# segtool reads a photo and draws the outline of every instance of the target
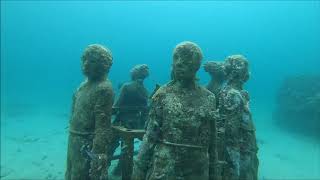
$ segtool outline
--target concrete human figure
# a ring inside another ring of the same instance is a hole
[[[219,153],[219,160],[224,160],[226,163],[221,173],[222,179],[229,180],[229,179],[236,180],[240,180],[244,179],[249,180],[258,180],[258,162],[257,153],[258,149],[256,144],[255,129],[249,107],[249,93],[242,88],[244,84],[249,78],[249,64],[245,57],[241,55],[228,56],[225,62],[226,83],[219,93],[219,128],[223,128],[224,135],[224,139],[218,143],[223,147],[223,153]]]
[[[69,124],[69,133],[67,159],[67,164],[65,176],[65,180],[108,180],[107,168],[108,164],[107,148],[112,136],[111,127],[112,104],[113,104],[114,95],[111,82],[107,79],[106,75],[112,65],[112,55],[110,50],[103,46],[98,44],[88,45],[82,56],[82,70],[86,78],[74,94],[73,99],[72,112]]]
[[[215,94],[215,97],[219,97],[219,94],[225,84],[226,80],[225,67],[225,62],[223,61],[209,61],[204,64],[204,70],[209,73],[211,79],[210,80],[206,87],[208,90]],[[218,162],[216,168],[217,166],[217,174],[220,175],[216,177],[220,180],[222,175],[222,169],[225,163],[225,159],[221,158],[223,153],[224,153],[224,146],[223,148],[224,140],[224,124],[219,117],[216,121],[217,133],[217,144]],[[216,98],[216,106],[219,107],[219,98]]]
[[[215,97],[211,92],[199,85],[196,80],[196,72],[199,70],[202,58],[202,53],[200,48],[194,43],[186,41],[179,44],[174,48],[172,70],[173,73],[172,80],[158,89],[153,96],[150,109],[148,126],[138,156],[134,164],[132,180],[146,180],[163,179],[168,180],[179,179],[192,180],[197,179],[201,180],[214,179],[215,175],[216,153],[216,129],[215,121],[217,115]]]
[[[144,127],[148,111],[148,92],[144,85],[144,81],[149,75],[149,67],[145,64],[140,64],[133,67],[130,72],[131,76],[131,81],[123,84],[120,90],[119,98],[117,100],[114,106],[117,110],[116,118],[113,123],[113,125],[126,127],[130,129],[144,129]],[[116,149],[120,144],[120,137],[115,134],[111,143],[110,156],[113,155]],[[113,169],[113,175],[121,175],[121,163],[117,163],[119,164]]]
[[[216,98],[219,93],[222,87],[226,77],[225,78],[224,62],[214,61],[209,61],[204,64],[204,70],[209,73],[210,77],[211,77],[210,81],[206,87],[208,90],[215,94]]]
[[[145,64],[141,64],[133,67],[130,72],[131,76],[131,81],[123,84],[121,88],[119,97],[114,106],[119,109],[119,113],[117,115],[115,122],[116,123],[127,128],[134,129],[143,129],[144,127],[146,112],[148,104],[148,92],[144,85],[144,81],[149,75],[149,67]]]

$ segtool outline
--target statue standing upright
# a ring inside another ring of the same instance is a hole
[[[196,78],[196,72],[199,70],[202,58],[202,53],[200,48],[195,43],[189,42],[182,42],[176,46],[173,53],[172,76],[172,80],[168,83],[156,91],[152,98],[147,129],[141,147],[140,151],[134,165],[133,176],[133,180],[152,180],[156,179],[173,180],[179,179],[192,180],[196,179],[203,180],[214,179],[215,175],[216,155],[216,107],[215,96],[209,91],[198,84]]]
[[[98,44],[88,45],[82,56],[82,72],[87,77],[74,94],[73,99],[72,112],[69,127],[68,152],[67,155],[67,166],[65,176],[65,180],[107,180],[108,178],[107,170],[108,166],[107,148],[112,136],[111,127],[111,123],[112,107],[114,96],[111,83],[106,77],[112,64],[112,55],[110,50]]]
[[[219,94],[219,113],[220,117],[217,124],[223,133],[224,131],[223,138],[218,142],[220,147],[222,147],[222,151],[219,151],[219,160],[225,161],[225,164],[222,169],[221,175],[222,179],[229,180],[229,179],[236,180],[240,180],[244,179],[249,180],[258,180],[258,164],[259,164],[257,156],[258,147],[256,142],[255,129],[249,107],[249,93],[242,88],[244,84],[249,78],[249,64],[245,57],[241,55],[228,56],[224,63],[225,68],[226,81]]]

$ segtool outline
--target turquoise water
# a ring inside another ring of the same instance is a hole
[[[196,42],[201,47],[204,54],[204,62],[210,60],[223,60],[226,56],[234,54],[244,54],[250,62],[251,77],[246,87],[251,96],[251,107],[260,144],[259,157],[260,161],[259,176],[266,179],[320,179],[320,145],[317,139],[288,132],[273,124],[272,113],[275,107],[276,94],[282,80],[290,74],[319,74],[320,56],[320,1],[301,2],[297,1],[271,2],[165,2],[144,1],[140,2],[95,2],[77,1],[67,2],[55,1],[45,2],[1,1],[1,175],[6,179],[24,178],[29,179],[63,179],[65,165],[67,133],[65,128],[68,121],[72,93],[83,79],[80,67],[80,57],[87,44],[100,43],[110,48],[113,54],[114,62],[109,77],[116,92],[120,83],[129,80],[129,69],[136,64],[147,63],[150,68],[151,74],[145,83],[150,92],[157,83],[163,84],[169,80],[172,51],[176,44],[185,40]],[[198,74],[201,84],[206,84],[210,77],[201,69]]]

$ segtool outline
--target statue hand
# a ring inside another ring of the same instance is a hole
[[[95,154],[97,155],[96,158],[92,159],[90,165],[91,165],[90,172],[90,178],[93,180],[107,180],[108,178],[107,165],[108,161],[107,160],[107,156],[104,154]]]

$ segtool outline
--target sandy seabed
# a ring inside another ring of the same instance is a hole
[[[5,111],[1,113],[1,179],[6,180],[17,180],[26,179],[35,180],[52,179],[59,180],[64,178],[65,167],[66,163],[67,135],[67,130],[68,114],[58,110],[60,108],[54,108],[46,109],[43,106],[29,113],[15,114],[8,115]],[[294,135],[280,129],[272,123],[271,112],[266,111],[264,106],[259,106],[259,108],[253,110],[253,114],[257,130],[257,134],[259,149],[259,159],[260,163],[259,170],[259,177],[263,180],[278,180],[282,179],[293,180],[313,180],[320,179],[320,143],[311,138]],[[113,161],[111,170],[115,164]]]

